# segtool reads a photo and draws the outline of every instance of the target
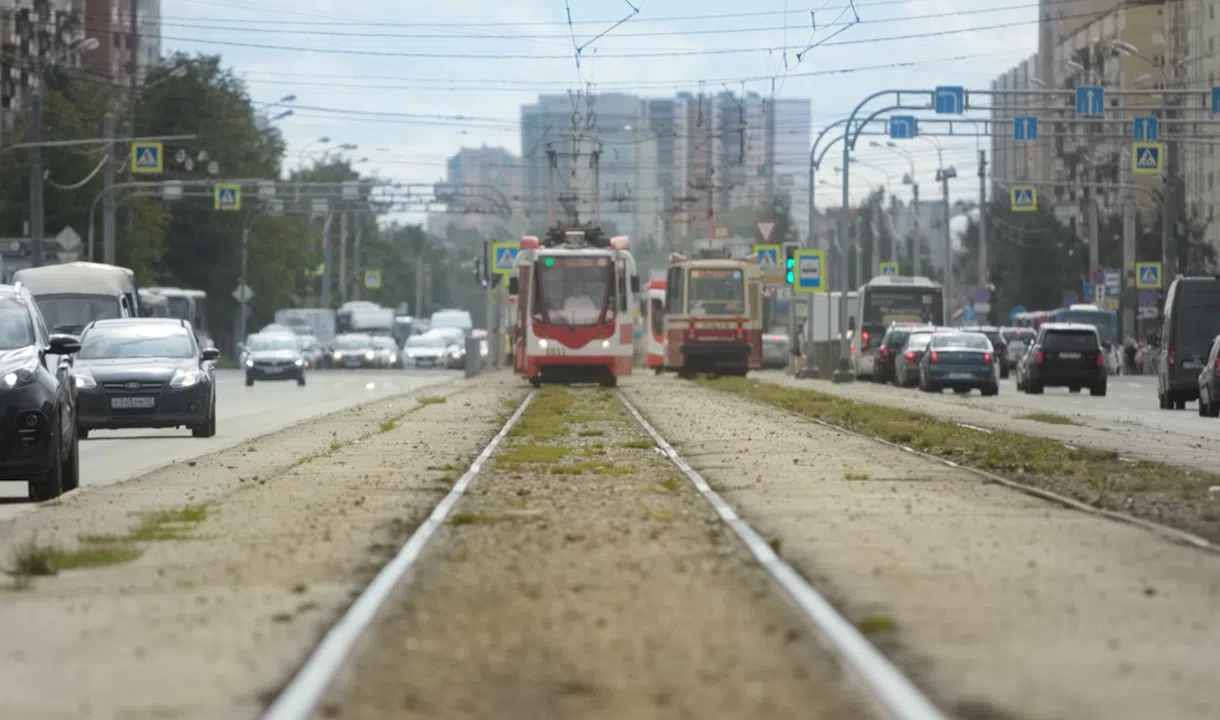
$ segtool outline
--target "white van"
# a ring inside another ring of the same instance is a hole
[[[430,325],[431,330],[448,329],[460,329],[467,338],[473,334],[473,322],[470,313],[464,310],[450,309],[435,311],[431,316]]]

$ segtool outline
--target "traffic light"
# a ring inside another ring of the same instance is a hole
[[[794,285],[796,281],[796,253],[799,246],[792,244],[784,244],[784,254],[785,280],[787,284]]]

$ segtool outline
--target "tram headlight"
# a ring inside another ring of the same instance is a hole
[[[609,348],[610,346],[610,341],[608,340],[603,340],[601,344],[603,348]]]
[[[548,344],[546,339],[538,339],[538,347],[544,350],[547,348]]]

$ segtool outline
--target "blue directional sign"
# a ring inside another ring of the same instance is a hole
[[[895,140],[906,139],[912,139],[916,137],[918,132],[917,120],[915,116],[892,116],[889,121],[889,128],[890,138]]]
[[[1013,136],[1015,141],[1033,141],[1037,139],[1038,133],[1038,124],[1036,116],[1018,116],[1013,118]]]
[[[1220,114],[1220,86],[1211,87],[1211,112],[1214,114]]]
[[[1036,188],[1031,185],[1018,185],[1012,187],[1010,193],[1010,207],[1013,212],[1033,212],[1037,210],[1037,197]]]
[[[802,250],[796,250],[795,259],[797,267],[795,292],[806,294],[824,292],[827,288],[828,280],[825,259],[825,252],[820,250]]]
[[[1136,264],[1136,285],[1138,289],[1156,289],[1161,287],[1161,263],[1157,262],[1140,262]]]
[[[491,244],[491,252],[494,259],[492,266],[492,270],[494,274],[505,275],[511,274],[519,251],[519,247],[517,242],[507,241],[505,242],[496,242]]]
[[[934,100],[935,113],[940,114],[960,114],[964,113],[965,93],[964,88],[960,86],[937,86],[935,90]]]
[[[1105,105],[1105,92],[1103,86],[1082,86],[1076,88],[1076,115],[1099,116],[1104,115]]]
[[[1133,140],[1145,142],[1157,142],[1159,134],[1159,127],[1158,118],[1154,116],[1138,116],[1133,118],[1132,133]]]
[[[1026,308],[1022,305],[1014,305],[1010,310],[1009,318],[1011,324],[1015,324],[1017,316],[1022,313],[1026,312]]]

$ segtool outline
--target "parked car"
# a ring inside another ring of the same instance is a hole
[[[253,386],[256,381],[272,381],[295,380],[300,387],[306,385],[306,360],[300,349],[300,343],[297,336],[283,333],[259,333],[248,338],[245,349],[244,361],[246,386]]]
[[[874,353],[872,378],[873,382],[884,383],[892,381],[896,378],[895,371],[895,357],[904,345],[911,333],[918,329],[932,331],[933,325],[924,325],[904,323],[892,323],[880,340]]]
[[[213,364],[221,355],[216,348],[201,348],[190,322],[175,318],[127,318],[95,321],[84,328],[74,366],[79,406],[78,428],[80,437],[86,438],[91,430],[102,429],[189,427],[196,438],[207,438],[216,435],[216,399]]]
[[[1039,329],[1038,335],[1023,362],[1023,376],[1018,380],[1021,386],[1028,394],[1041,394],[1045,387],[1068,387],[1071,393],[1079,392],[1083,387],[1089,387],[1093,396],[1106,396],[1108,372],[1105,355],[1096,328],[1092,325],[1076,323],[1044,323]]]
[[[979,389],[984,396],[995,396],[999,390],[999,367],[992,345],[984,334],[973,332],[938,332],[933,334],[927,350],[920,361],[920,389],[929,392],[939,392],[947,387],[959,394],[967,394],[973,389]]]
[[[933,335],[932,331],[924,331],[916,330],[908,335],[905,343],[896,354],[894,361],[894,383],[901,387],[911,387],[919,384],[920,372],[920,362],[930,343]]]
[[[77,419],[77,396],[70,364],[59,359],[77,352],[81,346],[73,335],[51,335],[30,290],[18,285],[0,285],[0,441],[5,449],[0,454],[0,479],[28,482],[29,499],[38,501],[51,499],[79,485],[79,465]]]

